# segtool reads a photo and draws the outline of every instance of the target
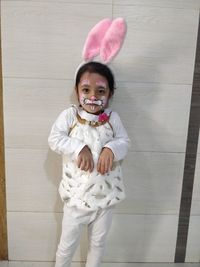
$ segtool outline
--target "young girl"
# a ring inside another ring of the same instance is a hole
[[[56,255],[56,267],[69,267],[75,250],[78,245],[82,226],[87,225],[89,244],[86,267],[98,267],[102,258],[106,239],[112,220],[112,214],[114,206],[125,198],[124,188],[121,170],[121,162],[126,155],[129,143],[129,139],[120,119],[117,113],[108,108],[110,99],[114,93],[115,83],[113,75],[111,71],[106,65],[96,62],[90,62],[83,65],[78,71],[76,77],[75,85],[79,106],[73,105],[61,113],[53,126],[48,140],[51,149],[63,155],[63,177],[59,187],[59,192],[64,203],[64,212],[62,226],[62,232]]]

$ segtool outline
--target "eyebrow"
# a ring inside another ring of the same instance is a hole
[[[100,86],[104,88],[107,88],[106,83],[103,81],[97,81],[96,84],[98,86]]]
[[[80,84],[81,86],[90,85],[90,81],[87,79],[85,79],[81,81]]]

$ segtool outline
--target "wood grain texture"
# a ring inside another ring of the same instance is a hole
[[[187,141],[185,161],[183,180],[181,199],[179,217],[178,233],[177,238],[175,258],[175,262],[184,262],[185,260],[186,251],[188,234],[190,215],[192,199],[195,171],[197,155],[198,141],[199,137],[200,119],[200,20],[199,22],[199,29],[197,41],[196,58],[195,63],[192,93],[190,112]]]
[[[177,267],[177,264],[173,264],[172,262],[169,266],[169,263],[125,263],[118,263],[114,262],[110,263],[103,262],[101,265],[101,267]],[[22,261],[16,262],[18,261],[14,261],[10,262],[0,262],[0,267],[53,267],[55,266],[55,262],[32,262]],[[199,264],[197,263],[189,263],[182,265],[180,263],[179,267],[199,267]],[[72,267],[82,267],[84,266],[84,262],[73,262],[71,266]]]
[[[97,22],[106,17],[112,17],[112,4],[103,4],[99,5],[94,3],[65,3],[54,1],[6,1],[2,3],[2,17],[3,27],[2,35],[6,57],[4,57],[4,76],[13,77],[20,77],[58,79],[73,79],[75,70],[82,60],[81,55],[83,46],[88,32]]]
[[[187,138],[187,132],[190,104],[191,92],[192,88],[191,85],[173,84],[141,83],[127,82],[118,82],[116,91],[112,101],[112,108],[119,113],[124,125],[127,130],[132,142],[131,151],[173,152],[185,152],[185,146]],[[27,79],[5,78],[4,83],[6,90],[4,94],[5,130],[5,146],[14,148],[47,149],[47,138],[51,127],[58,114],[72,103],[76,102],[75,100],[72,80]],[[128,114],[132,114],[131,118]]]
[[[69,1],[65,0],[33,1],[8,0],[2,2],[4,87],[6,88],[4,96],[6,161],[9,241],[10,259],[25,261],[22,266],[30,266],[25,260],[48,260],[53,261],[61,227],[62,207],[57,191],[61,171],[59,159],[48,152],[47,138],[52,124],[59,112],[70,104],[73,87],[74,70],[80,62],[81,49],[88,31],[94,23],[105,17],[123,16],[127,19],[128,25],[127,37],[123,47],[112,67],[119,85],[113,100],[113,108],[119,112],[132,140],[132,147],[125,164],[124,178],[127,185],[127,200],[118,206],[115,212],[114,227],[110,234],[105,266],[129,267],[125,262],[163,261],[170,262],[174,260],[178,220],[178,211],[181,193],[181,181],[183,173],[185,147],[187,135],[195,53],[196,36],[198,23],[199,1],[175,0],[137,0]],[[79,248],[74,259],[80,261],[83,250]],[[85,240],[80,244],[85,248]],[[47,262],[40,266],[49,266]],[[74,266],[81,266],[78,261]]]
[[[92,25],[105,17],[115,17],[122,16],[127,19],[128,29],[126,40],[119,54],[113,63],[118,80],[126,81],[171,83],[188,84],[192,84],[193,69],[193,65],[195,53],[196,29],[198,17],[198,11],[189,9],[157,8],[134,6],[102,5],[98,9],[95,4],[79,4],[75,3],[65,4],[59,2],[5,1],[2,5],[3,37],[6,57],[4,57],[4,76],[9,77],[42,78],[47,79],[73,79],[74,75],[74,71],[81,60],[81,51],[87,34]],[[71,34],[73,31],[73,39]]]
[[[200,221],[200,216],[198,215],[191,215],[190,218],[189,228],[188,232],[187,247],[185,259],[185,262],[200,262],[200,231],[197,229],[199,229]]]
[[[161,0],[163,1],[157,0],[150,0],[152,1],[146,0],[136,0],[132,1],[128,0],[113,0],[113,3],[119,5],[140,6],[159,7],[166,8],[170,8],[189,9],[197,9],[197,11],[200,7],[200,3],[199,0],[191,0],[187,1],[183,0]]]
[[[105,262],[173,262],[174,250],[176,239],[177,224],[178,216],[176,215],[142,215],[120,214],[114,214],[112,227],[107,240],[106,251],[103,260]],[[9,257],[11,261],[15,260],[34,261],[52,261],[54,260],[61,229],[61,225],[62,213],[45,213],[23,212],[8,212],[9,234]],[[87,253],[87,232],[83,231],[82,237],[73,259],[75,261],[84,261]]]
[[[127,39],[120,53],[114,62],[115,71],[119,80],[126,81],[133,81],[137,82],[141,81],[149,83],[158,82],[156,83],[192,84],[193,72],[195,53],[196,34],[198,29],[198,10],[164,8],[144,6],[114,5],[113,10],[113,16],[116,17],[121,16],[126,18],[128,26]]]
[[[156,214],[168,215],[172,214],[177,215],[179,211],[179,205],[181,192],[182,174],[184,163],[184,154],[180,153],[170,153],[130,152],[123,163],[123,170],[124,182],[126,186],[126,200],[119,204],[115,210],[116,213],[131,214],[147,214],[151,215]],[[61,157],[55,153],[49,150],[29,149],[15,149],[7,148],[6,153],[7,199],[7,211],[61,212],[63,204],[58,193],[58,188],[62,173]]]
[[[48,2],[59,3],[62,5],[67,4],[71,4],[75,3],[82,4],[80,3],[85,4],[112,4],[112,0],[48,0]],[[17,1],[19,2],[24,0],[3,0],[0,2],[10,2],[8,1],[13,2],[17,2]],[[38,2],[38,0],[31,0],[31,2]],[[42,3],[42,0],[41,1]]]
[[[198,153],[197,156],[196,160],[195,173],[194,181],[193,192],[192,202],[191,209],[191,213],[190,211],[191,216],[200,216],[200,153]]]
[[[1,37],[0,39],[0,260],[4,260],[8,259],[7,235],[7,231],[6,210],[6,202],[5,181],[5,166],[4,147],[4,130],[3,109],[3,86],[2,71],[2,67],[1,46]]]

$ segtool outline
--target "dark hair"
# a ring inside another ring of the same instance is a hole
[[[95,73],[99,74],[107,79],[111,95],[113,95],[114,94],[115,84],[114,76],[112,72],[108,66],[104,64],[98,62],[92,61],[93,62],[89,62],[80,67],[76,75],[75,85],[77,89],[79,83],[82,76],[85,72],[94,73]]]

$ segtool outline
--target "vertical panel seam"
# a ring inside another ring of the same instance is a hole
[[[0,260],[7,260],[8,258],[8,249],[7,232],[7,228],[6,207],[6,195],[5,176],[5,163],[4,136],[4,132],[3,111],[3,88],[2,67],[2,61],[1,40],[1,26],[0,29]]]
[[[177,237],[175,252],[175,257],[174,262],[185,262],[189,225],[191,208],[193,191],[194,180],[196,163],[198,143],[199,136],[200,116],[200,16],[199,18],[199,22],[197,38],[196,52],[194,72],[190,110],[186,150],[184,169],[183,178],[181,198],[179,214]]]

